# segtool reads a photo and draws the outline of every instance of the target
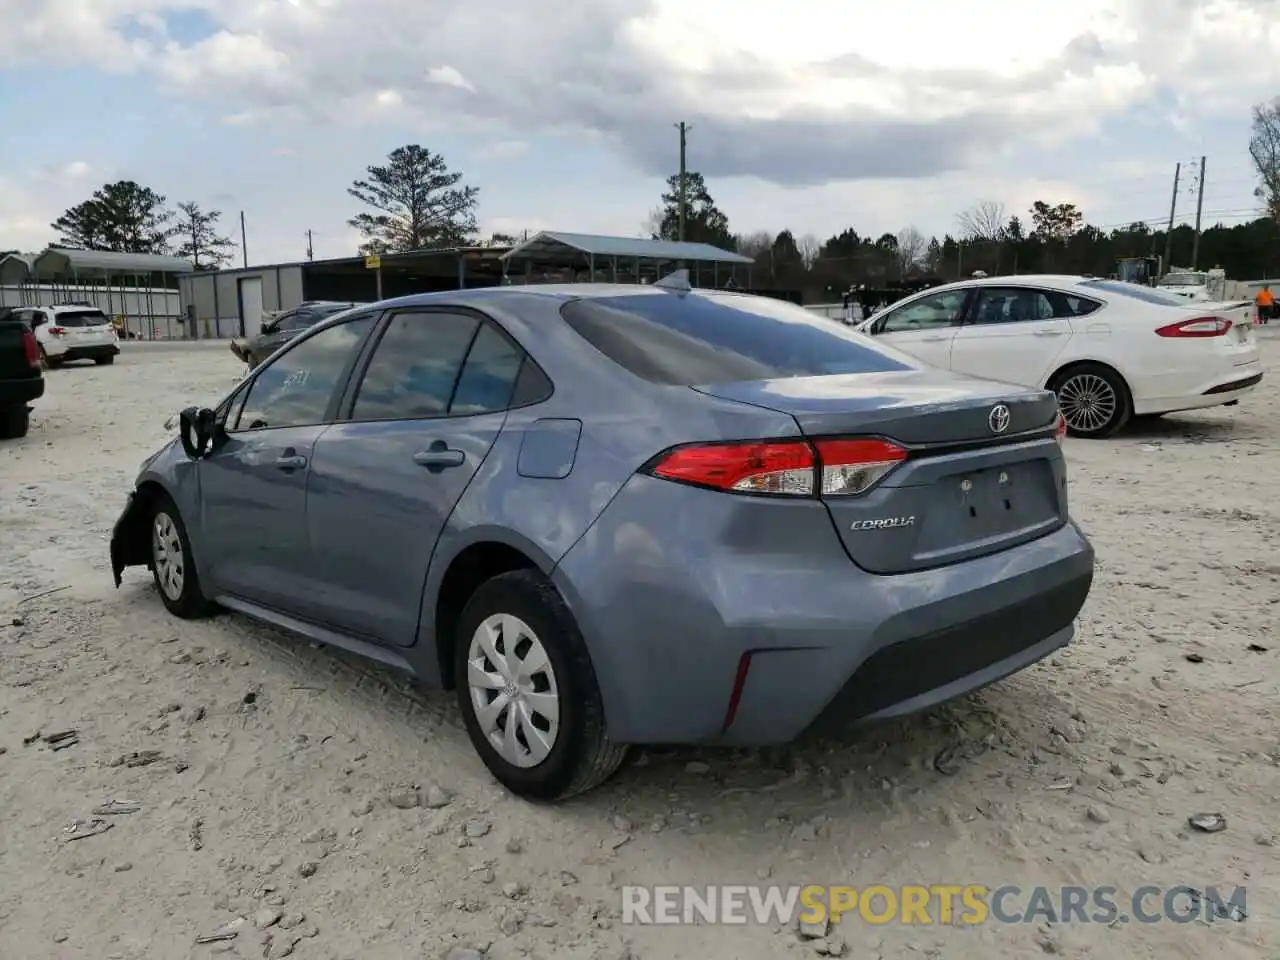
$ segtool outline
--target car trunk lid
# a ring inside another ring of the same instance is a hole
[[[823,438],[880,437],[905,450],[905,459],[866,494],[822,496],[835,528],[852,561],[870,572],[888,574],[925,569],[993,553],[1047,534],[1067,523],[1066,466],[1054,434],[1058,406],[1052,393],[971,378],[930,368],[922,370],[751,381],[694,387],[701,393],[790,414],[806,437],[820,445]]]

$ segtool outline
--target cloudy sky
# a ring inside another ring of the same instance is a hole
[[[689,165],[703,174],[736,233],[787,228],[823,238],[848,226],[876,234],[914,224],[928,235],[954,229],[956,211],[985,198],[1022,214],[1035,199],[1075,202],[1099,226],[1166,217],[1174,165],[1208,155],[1204,205],[1210,221],[1241,222],[1255,209],[1247,143],[1250,104],[1280,94],[1280,0],[874,0],[563,0],[555,4],[489,0],[0,0],[0,248],[39,249],[54,238],[48,223],[108,179],[132,178],[169,196],[222,209],[229,226],[245,211],[251,262],[300,259],[311,228],[317,257],[350,255],[358,241],[344,222],[359,210],[345,188],[396,145],[416,141],[439,153],[481,190],[479,216],[485,232],[555,229],[638,236],[679,156],[675,120],[689,121]],[[1186,216],[1195,212],[1190,188],[1178,202]]]

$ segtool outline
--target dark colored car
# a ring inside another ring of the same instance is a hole
[[[354,302],[308,301],[265,322],[257,336],[233,339],[230,350],[252,369],[286,343],[321,320],[354,307]]]
[[[44,382],[38,345],[28,324],[9,310],[0,309],[0,439],[13,439],[26,436],[29,426],[29,403],[44,394]]]

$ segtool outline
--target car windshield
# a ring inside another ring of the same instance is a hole
[[[53,317],[54,324],[62,327],[77,328],[107,325],[109,321],[105,314],[99,310],[86,310],[82,311],[58,311]]]
[[[560,310],[567,323],[603,354],[636,375],[657,383],[687,386],[774,378],[911,370],[918,366],[911,358],[793,304],[764,297],[699,291],[694,294],[644,294],[571,301]]]
[[[1151,288],[1136,284],[1110,280],[1086,280],[1077,285],[1083,288],[1092,288],[1107,293],[1119,295],[1151,304],[1183,307],[1186,301],[1182,298],[1172,294],[1163,293]]]

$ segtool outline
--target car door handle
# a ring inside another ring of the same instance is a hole
[[[465,455],[463,451],[452,449],[444,448],[425,451],[414,454],[413,459],[415,464],[426,467],[451,467],[464,465]]]
[[[275,462],[275,466],[282,470],[289,471],[306,467],[308,461],[306,457],[301,455],[288,455],[279,457]]]
[[[932,335],[921,338],[923,342],[941,342],[950,339],[943,335]]]
[[[1056,330],[1039,330],[1034,332],[1036,336],[1045,337],[1056,337],[1064,335],[1066,331]]]

